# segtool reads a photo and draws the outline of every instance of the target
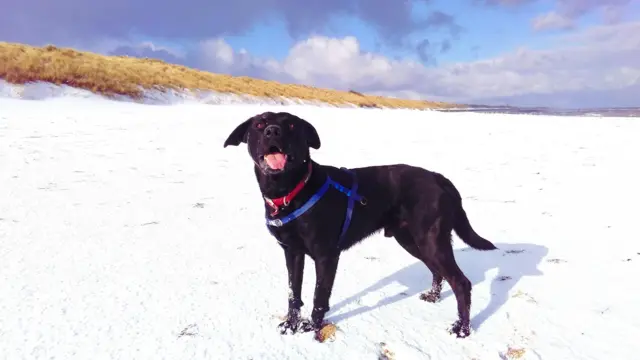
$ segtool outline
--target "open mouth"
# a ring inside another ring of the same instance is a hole
[[[276,146],[270,146],[266,154],[262,156],[264,161],[270,169],[275,170],[283,170],[286,165],[287,161],[287,155],[283,153],[282,149]]]

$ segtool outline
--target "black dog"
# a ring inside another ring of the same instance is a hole
[[[457,299],[458,317],[449,332],[465,338],[470,332],[471,283],[456,264],[451,242],[452,229],[466,243],[475,249],[486,250],[497,249],[492,243],[478,235],[471,226],[463,208],[460,194],[451,182],[441,174],[404,164],[366,167],[347,170],[318,164],[310,159],[309,148],[319,149],[321,144],[317,131],[310,123],[292,114],[267,112],[244,121],[228,137],[223,146],[245,144],[253,161],[258,184],[265,201],[267,228],[284,249],[290,289],[287,318],[279,326],[281,333],[318,330],[323,324],[336,274],[340,253],[382,229],[385,237],[394,237],[405,250],[425,264],[433,274],[432,288],[419,297],[428,302],[439,301],[443,278],[449,283]],[[316,281],[311,320],[300,318],[301,292],[305,254],[315,261]]]

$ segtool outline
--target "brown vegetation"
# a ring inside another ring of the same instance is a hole
[[[334,323],[327,323],[323,325],[323,326],[320,330],[316,331],[315,338],[316,340],[320,342],[324,342],[330,339],[334,339],[336,334],[337,328]]]
[[[301,85],[285,84],[245,77],[237,77],[200,71],[183,66],[169,64],[160,60],[122,56],[108,56],[52,46],[36,47],[20,44],[0,42],[0,78],[15,84],[23,84],[35,81],[41,81],[67,85],[92,91],[106,96],[125,95],[138,99],[143,95],[143,89],[168,89],[211,90],[223,93],[244,94],[261,97],[277,98],[282,97],[305,100],[314,100],[337,105],[350,103],[363,107],[384,107],[421,109],[430,108],[446,108],[454,106],[447,103],[399,99],[365,95],[355,92],[330,90]]]

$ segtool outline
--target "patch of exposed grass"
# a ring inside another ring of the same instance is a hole
[[[108,56],[66,48],[60,48],[50,45],[43,47],[33,47],[28,45],[0,42],[0,77],[10,83],[21,84],[37,81],[42,81],[84,89],[106,96],[125,95],[138,100],[143,96],[143,89],[168,89],[211,90],[223,93],[244,94],[260,97],[274,98],[281,97],[305,100],[314,100],[336,105],[353,104],[363,107],[383,107],[420,109],[433,108],[449,108],[455,105],[446,103],[415,100],[410,100],[364,95],[355,91],[340,91],[316,88],[310,86],[287,84],[244,77],[237,77],[201,71],[155,59],[120,56]]]
[[[523,357],[525,355],[526,351],[525,349],[521,348],[516,348],[508,347],[508,349],[505,353],[501,355],[501,358],[507,360],[515,359],[519,359]]]
[[[387,344],[383,342],[382,342],[378,344],[380,347],[378,356],[378,360],[395,360],[396,356],[394,352],[389,349]]]

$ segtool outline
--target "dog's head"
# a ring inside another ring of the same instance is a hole
[[[224,147],[231,145],[236,146],[243,142],[247,144],[249,153],[254,162],[264,174],[273,174],[285,172],[299,167],[309,160],[309,148],[319,149],[321,144],[317,131],[310,123],[296,116],[286,112],[275,113],[271,112],[266,112],[248,119],[235,128],[224,143]]]

